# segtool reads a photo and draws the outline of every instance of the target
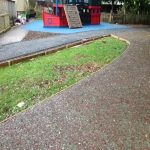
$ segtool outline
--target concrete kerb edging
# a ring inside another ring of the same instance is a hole
[[[1,121],[0,120],[0,124],[7,121],[8,120],[9,120],[14,117],[24,112],[32,107],[33,107],[47,100],[47,99],[52,97],[56,95],[61,92],[65,91],[65,90],[70,88],[79,82],[80,82],[85,79],[85,78],[77,82],[72,85],[71,85],[64,89],[54,94],[49,97],[48,97],[41,101],[27,108],[12,116]],[[91,40],[92,41],[94,41],[96,38],[96,40],[100,38],[106,37],[110,37],[110,36],[125,42],[129,45],[130,45],[130,42],[122,38],[120,38],[114,35],[110,34],[111,35],[102,36],[98,36],[94,38],[90,38]],[[83,43],[81,42],[75,42],[68,45],[71,47],[76,45],[73,44],[77,43],[82,43],[82,44],[87,42],[84,42]],[[104,66],[101,68],[99,69],[102,69],[107,66],[113,62],[117,59],[118,59],[118,57],[112,61],[108,64]],[[97,72],[99,71],[99,70],[95,72],[94,72],[91,74],[89,75],[91,76]],[[119,56],[119,57],[124,54],[124,52]],[[88,39],[87,43],[88,42],[91,41]],[[47,52],[46,50],[46,54],[50,54]],[[66,46],[62,46],[65,48],[66,48]],[[85,39],[84,41],[86,41]],[[78,45],[80,44],[76,44]]]
[[[119,40],[121,40],[125,42],[130,45],[130,42],[122,38],[120,38],[114,35],[110,34],[111,35],[107,35],[92,37],[93,38],[84,39],[80,41],[78,41],[64,45],[53,48],[46,50],[45,50],[41,52],[34,53],[27,56],[23,56],[8,60],[1,62],[0,63],[0,67],[11,66],[13,64],[19,63],[23,61],[29,60],[38,56],[46,55],[49,54],[54,53],[58,51],[63,50],[65,48],[73,47],[74,46],[84,44],[88,42],[97,40],[98,39],[106,37],[110,37],[110,36],[115,38]]]
[[[119,37],[112,34],[110,34],[110,36],[122,41],[126,42],[129,46],[130,44],[131,43],[127,40]]]

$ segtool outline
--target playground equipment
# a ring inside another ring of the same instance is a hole
[[[69,28],[83,27],[82,26],[82,24],[100,24],[100,18],[101,12],[100,14],[101,4],[101,0],[51,0],[51,2],[49,4],[48,8],[44,7],[42,7],[42,13],[43,23],[45,27],[52,26],[60,27],[65,26],[69,26]]]

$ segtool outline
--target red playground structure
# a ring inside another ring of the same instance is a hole
[[[71,28],[78,27],[82,27],[82,24],[100,24],[101,6],[101,0],[52,0],[49,4],[49,6],[47,7],[42,7],[42,15],[44,27],[54,26],[59,27],[68,26]],[[78,26],[79,23],[81,23],[81,26]]]

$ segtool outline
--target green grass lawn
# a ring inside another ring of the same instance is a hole
[[[9,67],[0,68],[0,120],[3,120],[17,113],[22,110],[27,108],[52,95],[88,76],[92,73],[95,72],[119,56],[126,48],[127,44],[124,42],[111,37],[105,37],[107,38],[100,39],[93,42],[92,43],[77,47],[69,48],[59,51],[55,53],[44,56],[40,56],[34,59],[28,61],[13,65]],[[16,105],[21,102],[25,103],[21,108]]]

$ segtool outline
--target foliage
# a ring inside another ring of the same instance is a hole
[[[149,14],[150,12],[150,0],[117,0],[118,2],[122,2],[123,4],[123,8],[121,9],[125,10],[126,13],[130,13],[139,14],[137,13],[144,14]],[[112,10],[113,8],[113,7],[115,0],[103,0],[101,1],[107,2],[112,4]]]
[[[113,12],[114,4],[115,0],[101,0],[104,2],[111,3],[112,7],[112,14],[114,11]]]
[[[35,6],[36,0],[29,0],[29,4],[30,8],[34,8]]]
[[[28,9],[29,11],[29,6],[27,0],[25,0],[23,1],[25,2],[24,9],[27,14]]]
[[[42,20],[42,11],[40,10],[42,10],[41,7],[42,6],[37,6],[36,9],[36,19],[38,20]]]
[[[140,14],[146,14],[150,13],[150,0],[142,1],[144,0],[125,0],[123,1],[124,3],[124,9],[125,9],[127,13]]]

